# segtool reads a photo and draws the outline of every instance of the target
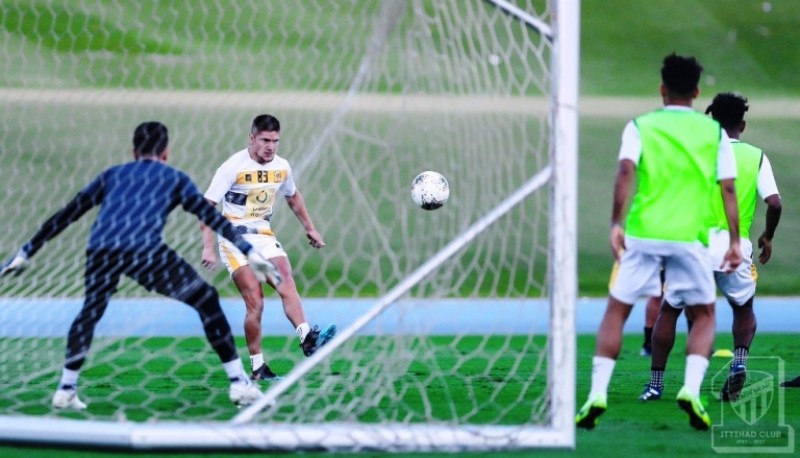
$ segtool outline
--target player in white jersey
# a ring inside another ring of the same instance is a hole
[[[772,241],[782,213],[782,202],[769,159],[760,149],[739,140],[746,127],[744,116],[749,108],[747,98],[737,93],[726,92],[717,94],[705,113],[712,115],[725,128],[732,140],[739,164],[739,168],[743,170],[737,182],[737,192],[741,190],[742,201],[740,205],[742,246],[745,262],[734,272],[728,275],[715,271],[716,284],[731,306],[733,313],[732,331],[734,340],[734,356],[729,369],[729,375],[720,393],[722,401],[735,401],[743,389],[746,377],[746,366],[749,349],[756,332],[756,318],[753,308],[753,303],[758,275],[753,259],[753,247],[749,239],[750,227],[754,217],[758,196],[767,204],[764,232],[758,237],[758,247],[762,249],[758,259],[763,265],[769,261],[772,251]],[[727,243],[727,231],[715,230],[710,243],[712,262],[720,258],[721,246]],[[750,168],[749,173],[744,171],[745,166]]]
[[[320,249],[325,246],[322,235],[318,232],[308,212],[302,195],[297,188],[289,161],[277,155],[280,138],[280,122],[273,116],[264,113],[253,120],[249,135],[249,146],[233,155],[218,168],[205,195],[206,200],[213,206],[222,203],[223,215],[228,218],[261,255],[274,263],[284,280],[277,286],[266,280],[279,294],[286,316],[293,326],[300,340],[300,346],[307,357],[335,335],[336,326],[330,325],[320,332],[319,327],[310,328],[292,274],[291,265],[285,252],[272,231],[270,223],[278,197],[283,197],[302,225],[312,247]],[[257,380],[272,380],[278,378],[265,361],[262,350],[261,321],[264,301],[262,284],[248,264],[247,258],[232,244],[224,239],[219,239],[220,255],[246,304],[244,329],[252,366],[252,379]],[[211,270],[216,267],[217,260],[213,244],[213,232],[203,225],[203,245],[202,264]]]

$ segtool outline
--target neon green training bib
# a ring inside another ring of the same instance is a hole
[[[737,199],[739,210],[740,236],[749,239],[751,226],[754,218],[758,197],[758,177],[763,154],[761,149],[746,143],[733,141],[732,144],[737,166],[737,175],[735,183]],[[713,226],[720,229],[727,230],[728,226],[720,191],[718,185],[712,200]]]
[[[684,242],[700,241],[706,246],[708,242],[709,216],[712,192],[716,190],[717,160],[721,137],[721,126],[713,119],[694,111],[661,109],[636,118],[634,122],[638,129],[641,140],[642,150],[638,167],[638,189],[635,195],[627,218],[626,235],[643,239]]]

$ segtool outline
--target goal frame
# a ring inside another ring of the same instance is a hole
[[[454,451],[554,447],[575,448],[575,401],[576,355],[575,309],[577,289],[577,193],[580,0],[553,0],[551,25],[529,17],[507,0],[486,0],[524,23],[552,41],[552,69],[550,165],[544,169],[380,299],[373,308],[319,351],[301,363],[280,382],[276,384],[257,402],[226,423],[171,422],[139,423],[15,416],[0,416],[0,442],[144,450],[196,450],[233,449],[289,451],[308,450],[349,451]],[[248,421],[340,344],[401,297],[422,278],[526,197],[545,186],[550,186],[549,251],[549,289],[550,311],[548,349],[548,426],[486,426],[410,425],[333,423],[319,424],[253,424]]]

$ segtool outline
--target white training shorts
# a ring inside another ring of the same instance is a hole
[[[706,305],[715,302],[716,292],[713,273],[707,248],[699,242],[675,242],[648,240],[625,237],[626,249],[620,261],[619,271],[610,291],[611,296],[626,304],[633,304],[641,297],[659,296],[662,290],[660,270],[663,265],[665,273],[664,290],[665,300],[672,306],[678,308],[685,306]]]
[[[287,257],[286,253],[283,249],[281,245],[274,236],[258,234],[243,234],[244,239],[252,245],[254,250],[259,253],[266,259],[270,259],[278,257]],[[219,242],[219,250],[221,259],[231,275],[239,268],[249,264],[246,256],[233,244],[225,238],[220,237]]]
[[[712,230],[709,239],[709,251],[717,287],[731,304],[742,305],[751,299],[755,294],[758,275],[755,265],[752,260],[753,252],[752,242],[745,238],[741,238],[740,243],[743,259],[742,263],[735,271],[728,274],[721,270],[720,266],[729,247],[729,232],[725,230]]]

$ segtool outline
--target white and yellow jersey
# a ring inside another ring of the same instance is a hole
[[[276,154],[270,163],[260,164],[251,158],[246,148],[233,155],[218,168],[204,197],[214,202],[222,203],[222,214],[234,224],[246,226],[255,232],[267,235],[272,235],[270,224],[277,196],[290,197],[296,193],[296,187],[289,162]]]

